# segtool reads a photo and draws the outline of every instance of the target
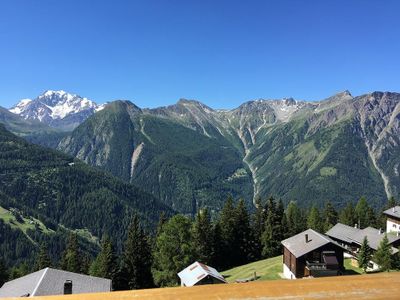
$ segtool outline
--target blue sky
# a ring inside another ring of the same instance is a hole
[[[256,1],[195,1],[181,0],[149,1],[29,0],[1,0],[0,8],[0,105],[8,107],[22,98],[33,98],[47,89],[62,89],[85,96],[100,103],[116,99],[128,99],[142,107],[153,107],[175,103],[180,98],[197,99],[215,108],[232,108],[249,99],[292,97],[298,99],[319,100],[346,89],[356,95],[376,90],[400,91],[400,26],[399,22],[400,1],[337,0],[315,1],[296,0]]]

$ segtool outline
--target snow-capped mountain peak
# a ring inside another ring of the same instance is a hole
[[[12,108],[11,107],[10,112],[14,113],[15,114],[21,114],[21,113],[26,106],[33,100],[31,99],[21,99],[19,103]]]
[[[33,119],[38,120],[50,126],[67,130],[73,129],[89,117],[89,116],[102,109],[105,105],[98,105],[93,101],[87,98],[61,90],[48,90],[34,99],[23,99],[16,105],[10,109],[11,112],[19,115],[26,119]]]

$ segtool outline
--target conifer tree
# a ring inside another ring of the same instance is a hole
[[[372,254],[371,249],[369,245],[367,237],[365,236],[362,243],[360,250],[358,254],[358,261],[359,267],[363,269],[365,273],[368,266],[369,262],[371,259]]]
[[[215,222],[213,225],[212,243],[213,253],[212,259],[210,264],[218,270],[219,269],[223,269],[227,265],[225,257],[223,255],[223,245],[222,241],[223,241],[221,230],[219,222]]]
[[[265,228],[265,214],[263,205],[260,197],[258,197],[255,201],[256,210],[254,214],[253,213],[252,224],[252,229],[254,241],[254,256],[255,260],[257,260],[261,259],[262,248],[261,241],[261,237],[263,232]]]
[[[89,253],[81,253],[80,261],[81,261],[80,273],[85,274],[89,274],[90,267],[93,261],[92,262],[92,258]]]
[[[201,210],[197,213],[196,218],[193,225],[193,249],[195,249],[196,253],[197,260],[205,264],[209,264],[212,260],[213,254],[213,246],[212,242],[213,238],[213,230],[208,209],[206,208]]]
[[[318,208],[315,206],[313,206],[310,211],[307,218],[307,227],[311,229],[315,230],[318,232],[322,232],[323,229],[322,222]]]
[[[352,226],[354,226],[358,223],[357,218],[355,214],[355,210],[353,205],[350,201],[341,211],[339,215],[339,222],[346,225],[354,227]]]
[[[60,268],[64,270],[72,272],[79,273],[81,272],[81,262],[82,264],[79,248],[77,235],[73,233],[71,233],[68,239],[67,247],[66,248],[62,256]]]
[[[280,225],[280,226],[276,228],[280,231],[277,232],[277,237],[280,241],[284,239],[287,235],[288,232],[286,214],[285,215],[284,205],[282,199],[279,199],[279,200],[276,206],[276,214],[277,222],[279,219]]]
[[[295,202],[291,201],[288,205],[286,211],[286,216],[288,229],[287,236],[292,236],[297,234],[301,232],[305,229],[305,219],[302,215],[302,213]]]
[[[156,235],[159,235],[161,233],[163,226],[167,221],[167,219],[164,211],[162,211],[159,217],[159,220],[157,226]]]
[[[229,196],[226,202],[219,215],[219,227],[221,231],[221,256],[224,258],[220,265],[224,268],[228,268],[234,266],[236,257],[235,250],[236,234],[235,232],[236,228],[235,217],[236,213],[235,208],[232,197]]]
[[[236,265],[241,265],[246,263],[253,258],[252,256],[254,249],[252,234],[250,224],[250,219],[245,203],[243,199],[241,199],[238,204],[235,210],[235,242],[233,250],[235,254],[235,259],[233,263]]]
[[[10,270],[9,275],[9,280],[12,280],[26,275],[30,273],[30,269],[27,263],[25,261],[17,266],[13,266]]]
[[[381,228],[385,228],[386,224],[386,220],[385,220],[384,224],[381,225],[380,222],[379,222],[374,209],[372,207],[368,206],[366,215],[365,217],[367,221],[366,226],[377,227]]]
[[[104,235],[101,242],[101,249],[99,253],[96,258],[91,265],[89,273],[93,276],[111,279],[114,283],[117,270],[117,261],[112,242],[108,235]]]
[[[0,289],[4,283],[8,281],[9,277],[8,270],[2,258],[0,258]]]
[[[134,215],[130,226],[129,226],[127,239],[125,243],[125,247],[122,259],[124,273],[127,285],[129,289],[138,289],[149,288],[153,286],[153,281],[151,271],[152,260],[150,246],[148,238],[142,228],[140,224],[138,216]]]
[[[381,271],[389,271],[392,267],[392,258],[391,247],[388,240],[387,235],[386,233],[381,241],[379,246],[373,258],[375,263],[379,265]]]
[[[154,261],[152,271],[155,282],[157,286],[173,286],[178,284],[178,280],[177,273],[192,263],[194,259],[194,251],[192,245],[191,227],[192,225],[190,219],[182,215],[175,215],[164,224],[162,232],[157,238],[155,251],[153,254]]]
[[[269,213],[270,214],[273,216],[277,216],[276,215],[277,204],[275,200],[271,195],[267,201],[265,205],[265,210],[266,216],[267,218]]]
[[[290,237],[289,233],[287,217],[286,218],[286,213],[284,213],[282,217],[281,224],[282,232],[283,234],[282,239],[286,239],[286,238]]]
[[[364,228],[369,226],[370,222],[370,221],[368,218],[369,210],[369,206],[365,197],[361,197],[357,204],[355,208],[355,213],[357,222],[359,226],[359,228]]]
[[[41,244],[40,248],[36,261],[35,270],[40,270],[52,266],[52,263],[50,258],[48,254],[48,250],[47,245],[43,243],[44,244]]]
[[[327,201],[324,208],[323,214],[322,231],[325,232],[329,230],[331,228],[336,224],[337,224],[338,219],[338,215],[336,210],[334,208],[330,201]]]
[[[281,253],[281,244],[280,244],[282,236],[280,226],[281,228],[281,224],[282,218],[280,218],[277,209],[275,201],[271,196],[266,204],[267,218],[265,224],[265,229],[262,236],[262,244],[263,248],[262,253],[263,257],[267,258],[276,256]]]

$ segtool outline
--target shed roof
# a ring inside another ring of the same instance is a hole
[[[72,294],[85,293],[106,292],[111,290],[111,280],[69,272],[50,268],[46,268],[41,270],[19,278],[5,283],[0,289],[0,297],[12,297],[31,296],[62,295],[64,292],[64,283],[68,280],[72,281]]]
[[[223,276],[215,269],[204,264],[200,263],[196,261],[192,264],[180,272],[178,274],[183,284],[188,287],[193,286],[207,276],[211,276],[221,281],[226,283],[226,282]]]
[[[330,243],[334,244],[339,247],[343,247],[337,243],[327,236],[320,233],[312,229],[308,229],[304,231],[281,242],[296,258],[300,257],[308,253],[325,245]],[[308,241],[307,243],[305,237],[307,233],[308,237]]]
[[[400,219],[400,206],[397,206],[393,207],[384,211],[383,213],[387,215],[395,218]]]

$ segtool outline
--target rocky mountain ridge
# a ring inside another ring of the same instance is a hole
[[[49,126],[67,131],[72,130],[94,113],[104,108],[104,105],[98,105],[93,101],[75,94],[71,94],[61,90],[57,91],[49,90],[34,99],[23,99],[9,110],[11,112],[20,116],[27,120],[37,120]]]
[[[378,205],[391,196],[400,197],[399,159],[400,155],[400,93],[378,92],[354,97],[347,90],[317,102],[299,101],[292,98],[278,99],[260,99],[246,102],[234,109],[229,110],[213,109],[198,101],[182,99],[173,105],[151,109],[140,108],[128,101],[118,101],[108,104],[102,111],[91,116],[60,142],[57,149],[76,156],[89,164],[103,168],[125,180],[138,184],[175,209],[187,213],[194,213],[198,207],[204,206],[219,209],[223,199],[228,193],[247,199],[249,203],[257,197],[267,197],[272,194],[284,199],[318,204],[329,199],[340,206],[349,201],[354,201],[365,195]]]

